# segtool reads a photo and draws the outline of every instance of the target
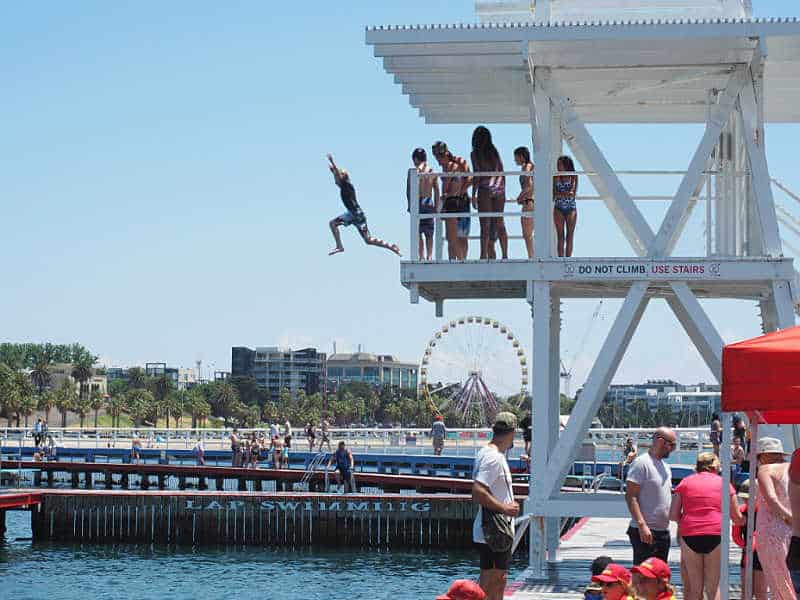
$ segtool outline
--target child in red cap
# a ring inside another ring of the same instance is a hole
[[[482,588],[476,583],[471,580],[456,580],[450,587],[447,593],[436,597],[436,600],[486,600],[486,595]]]
[[[631,585],[632,576],[630,571],[621,565],[610,562],[600,574],[592,577],[592,581],[601,584],[602,588],[602,596],[604,600],[635,600],[635,591]]]
[[[636,585],[636,589],[642,600],[676,600],[673,587],[669,583],[671,576],[671,571],[668,565],[662,560],[656,557],[652,557],[645,560],[639,565],[633,567],[632,571],[639,575]]]

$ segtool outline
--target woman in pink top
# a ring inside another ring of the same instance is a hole
[[[719,474],[720,461],[714,453],[708,452],[697,455],[696,474],[685,477],[675,489],[670,512],[670,519],[677,522],[681,551],[681,573],[684,586],[684,599],[689,600],[702,600],[704,591],[710,600],[719,600],[720,545],[722,517],[721,513],[722,479]],[[731,498],[731,517],[734,523],[741,524],[742,517],[739,511],[734,489],[731,485],[728,492]]]

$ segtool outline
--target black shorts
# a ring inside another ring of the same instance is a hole
[[[446,196],[443,205],[443,212],[448,213],[454,213],[469,212],[469,200],[466,194],[458,196]]]
[[[490,570],[494,569],[508,571],[511,561],[512,554],[510,549],[504,552],[493,552],[487,544],[483,543],[474,543],[475,548],[478,550],[480,559],[480,570]]]
[[[719,545],[721,541],[721,535],[695,535],[693,536],[682,536],[683,540],[690,549],[696,553],[701,554],[709,554],[715,550]]]

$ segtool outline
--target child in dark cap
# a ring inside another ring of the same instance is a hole
[[[606,567],[613,562],[612,558],[605,556],[600,556],[595,558],[591,565],[591,576],[594,577],[602,574]],[[586,589],[584,595],[584,600],[602,600],[602,587],[598,582],[592,581]]]

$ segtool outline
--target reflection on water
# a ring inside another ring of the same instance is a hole
[[[139,600],[169,595],[170,600],[214,598],[249,595],[260,600],[383,600],[430,600],[445,591],[454,578],[477,577],[477,557],[467,551],[448,552],[392,552],[377,549],[343,550],[324,548],[281,549],[269,548],[204,548],[199,550],[127,545],[101,546],[14,541],[31,536],[28,513],[10,511],[7,516],[8,530],[0,551],[0,596],[21,600],[49,598],[85,600],[90,599]],[[511,578],[525,567],[526,556],[515,558]]]

